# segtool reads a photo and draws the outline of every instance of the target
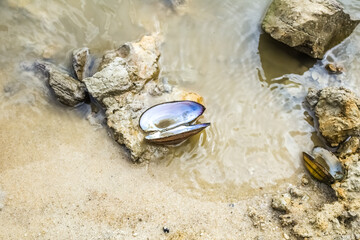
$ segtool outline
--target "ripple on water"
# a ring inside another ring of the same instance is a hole
[[[208,4],[200,3],[195,7],[200,11],[168,24],[166,43],[164,47],[161,61],[162,67],[161,75],[168,77],[171,82],[196,90],[203,95],[207,109],[204,117],[213,124],[206,131],[177,150],[176,157],[168,162],[168,174],[163,173],[163,178],[175,180],[175,186],[196,195],[200,193],[205,194],[222,193],[237,197],[248,196],[249,192],[260,187],[271,187],[282,181],[295,181],[297,170],[300,166],[300,153],[303,148],[310,146],[311,127],[303,119],[304,111],[300,104],[287,105],[283,88],[274,92],[259,79],[258,69],[262,69],[258,48],[260,32],[259,23],[266,8],[262,1],[254,1],[248,2],[221,1]],[[298,70],[299,66],[284,66],[285,71]],[[273,54],[274,61],[284,60],[281,56],[277,59]],[[297,88],[296,82],[287,86]],[[277,71],[269,69],[270,73]]]

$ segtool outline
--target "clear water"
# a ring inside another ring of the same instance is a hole
[[[187,7],[178,12],[169,9],[165,1],[154,0],[92,1],[81,1],[59,0],[53,1],[5,0],[0,2],[0,152],[0,174],[33,161],[46,161],[58,152],[58,148],[48,147],[59,145],[70,152],[75,149],[88,150],[73,145],[73,140],[86,135],[100,137],[106,129],[84,122],[84,112],[63,107],[54,100],[45,83],[30,72],[21,71],[25,63],[44,57],[66,67],[69,63],[69,55],[73,48],[88,46],[94,54],[100,55],[106,50],[116,48],[123,42],[132,41],[154,31],[162,32],[166,38],[161,51],[161,76],[167,77],[171,83],[197,92],[204,97],[206,106],[205,119],[213,124],[205,133],[195,137],[178,149],[176,158],[149,164],[148,171],[155,178],[179,191],[195,196],[211,195],[217,198],[244,198],[262,191],[270,191],[286,183],[295,183],[304,170],[300,157],[302,151],[309,151],[316,141],[316,135],[302,103],[308,87],[321,87],[329,85],[344,85],[359,92],[360,71],[359,58],[360,28],[356,29],[353,35],[330,52],[323,61],[315,61],[293,52],[276,43],[263,34],[259,24],[270,1],[258,0],[234,1],[191,1]],[[344,65],[347,72],[341,75],[329,75],[322,66],[328,61],[335,61]],[[355,17],[360,18],[360,3],[355,0],[342,0],[347,10]],[[118,161],[123,161],[123,154],[119,153]],[[107,150],[99,147],[98,152]]]

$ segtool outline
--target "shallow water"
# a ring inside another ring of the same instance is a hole
[[[329,52],[325,60],[317,62],[291,51],[276,43],[263,34],[259,24],[270,1],[257,0],[245,1],[191,1],[188,7],[178,12],[170,9],[164,1],[153,0],[147,1],[131,0],[101,2],[97,1],[21,1],[9,0],[0,2],[0,111],[0,152],[0,173],[36,161],[45,162],[59,151],[56,145],[61,145],[62,151],[71,153],[75,149],[87,150],[72,144],[85,135],[95,136],[104,135],[105,128],[98,125],[84,124],[86,112],[63,107],[55,101],[45,83],[30,72],[21,72],[25,64],[39,58],[47,58],[66,67],[69,63],[69,54],[73,48],[87,46],[99,57],[106,50],[115,48],[124,42],[138,39],[144,34],[159,31],[166,37],[161,52],[161,77],[167,77],[169,82],[197,92],[204,97],[206,106],[205,119],[212,123],[211,127],[177,149],[177,157],[148,165],[148,172],[160,181],[180,192],[185,192],[193,196],[209,196],[213,199],[239,199],[263,192],[270,192],[286,183],[295,183],[304,171],[300,156],[302,151],[308,151],[317,140],[302,103],[308,87],[317,87],[342,84],[358,92],[360,72],[359,57],[360,28],[356,29],[351,37]],[[328,61],[337,61],[345,66],[346,74],[329,76],[322,67]],[[358,1],[343,0],[345,7],[355,17],[360,18]],[[108,148],[98,146],[99,155]],[[122,149],[117,161],[124,161]]]

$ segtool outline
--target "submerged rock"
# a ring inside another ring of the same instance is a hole
[[[341,87],[329,87],[319,91],[315,91],[314,89],[310,89],[307,97],[307,101],[318,119],[320,132],[327,142],[332,146],[337,146],[344,141],[350,136],[358,136],[360,133],[360,112],[359,108],[360,104],[360,99],[355,96],[356,95],[349,90]]]
[[[173,11],[178,13],[183,14],[187,8],[187,6],[190,0],[162,0],[164,4],[168,7]]]
[[[80,103],[85,101],[86,95],[86,89],[84,84],[70,76],[69,74],[61,69],[50,63],[44,62],[35,63],[36,68],[40,70],[46,77],[50,86],[54,92],[58,101],[66,105],[71,107],[75,106]]]
[[[262,27],[266,33],[270,34],[273,38],[314,58],[322,58],[325,52],[342,41],[350,35],[359,22],[358,20],[351,20],[350,16],[343,11],[343,7],[335,0],[307,0],[303,1],[295,0],[273,0],[266,14],[262,23]]]

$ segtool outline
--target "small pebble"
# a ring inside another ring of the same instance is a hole
[[[336,74],[339,74],[343,72],[344,70],[344,68],[342,66],[334,64],[335,63],[330,63],[325,66],[325,67],[328,71],[328,72]]]
[[[283,235],[286,240],[290,239],[290,238],[285,232]]]
[[[292,197],[299,198],[303,197],[305,195],[304,192],[299,189],[295,187],[291,188],[290,187],[289,193],[290,193]]]
[[[170,232],[169,228],[165,227],[163,227],[163,232],[165,233],[169,233]]]
[[[308,178],[304,175],[301,180],[301,183],[303,186],[308,185],[309,181]]]

